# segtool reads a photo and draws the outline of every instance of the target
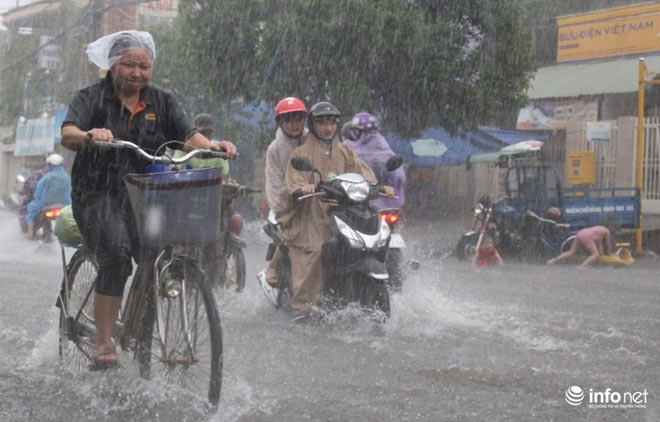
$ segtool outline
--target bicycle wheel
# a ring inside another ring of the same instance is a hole
[[[97,266],[92,258],[84,250],[79,249],[73,255],[67,267],[68,286],[64,287],[64,280],[61,290],[60,298],[58,302],[60,309],[59,334],[59,353],[61,361],[78,369],[87,369],[95,352],[96,330],[94,320],[93,300],[95,283],[97,275]]]
[[[225,269],[224,286],[230,286],[235,285],[238,292],[242,291],[245,285],[246,271],[246,266],[244,254],[242,249],[237,247],[233,247],[228,249],[225,261],[226,262]]]
[[[220,395],[223,355],[220,319],[213,294],[208,282],[195,261],[177,259],[169,266],[161,271],[158,290],[151,292],[150,304],[144,312],[139,333],[139,346],[136,353],[142,377],[163,381],[181,386],[198,398],[206,397],[212,411],[216,410]]]

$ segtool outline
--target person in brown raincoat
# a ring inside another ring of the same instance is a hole
[[[337,108],[329,102],[321,102],[314,105],[309,111],[307,118],[308,133],[303,144],[292,151],[285,176],[285,187],[281,193],[290,204],[285,210],[277,214],[277,219],[282,228],[285,241],[289,248],[293,294],[290,304],[294,314],[294,318],[308,314],[318,301],[322,290],[322,276],[321,253],[322,245],[330,238],[330,223],[327,213],[328,204],[321,201],[316,197],[306,198],[295,205],[291,199],[294,192],[300,191],[304,194],[313,193],[320,179],[316,172],[296,171],[291,164],[291,159],[299,156],[306,157],[323,176],[323,180],[328,180],[332,174],[355,173],[361,174],[370,182],[376,183],[376,178],[367,164],[360,159],[355,151],[341,142],[338,136],[338,126],[340,114]],[[386,193],[392,195],[394,191],[390,188]]]

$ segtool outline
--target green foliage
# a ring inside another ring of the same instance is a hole
[[[498,121],[504,111],[521,106],[534,63],[531,39],[523,24],[523,13],[518,1],[504,0],[482,1],[318,0],[199,0],[181,3],[180,17],[169,35],[163,34],[157,71],[162,78],[172,81],[172,88],[179,93],[200,93],[190,101],[196,109],[215,110],[216,115],[227,115],[227,105],[234,101],[254,102],[265,80],[262,100],[274,103],[285,95],[301,96],[309,105],[321,100],[332,100],[347,117],[362,109],[382,114],[386,128],[413,135],[428,125],[440,124],[450,129]],[[272,73],[267,73],[273,61]]]

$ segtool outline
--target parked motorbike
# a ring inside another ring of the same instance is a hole
[[[25,198],[22,192],[24,183],[28,179],[22,174],[18,174],[14,183],[12,190],[12,192],[7,195],[3,195],[3,196],[0,200],[0,208],[9,210],[10,211],[19,211],[22,205],[24,204]]]
[[[50,243],[53,239],[53,229],[55,222],[59,216],[64,205],[51,205],[44,208],[37,216],[34,221],[34,235],[33,240],[43,243]]]
[[[523,247],[523,235],[520,230],[521,216],[517,209],[510,204],[508,196],[504,196],[492,203],[489,196],[484,195],[479,200],[474,209],[474,214],[468,231],[460,238],[455,250],[456,257],[460,260],[471,259],[475,254],[482,241],[484,234],[489,234],[493,239],[496,247],[502,256],[519,257]]]
[[[331,237],[322,247],[321,253],[324,278],[323,305],[331,309],[344,307],[350,303],[358,303],[366,309],[382,312],[386,317],[390,315],[390,302],[389,293],[386,283],[389,277],[385,261],[391,237],[391,231],[389,225],[379,214],[368,206],[368,199],[380,194],[380,186],[370,184],[359,174],[348,173],[339,175],[328,181],[321,180],[315,193],[307,195],[298,192],[294,192],[294,202],[302,201],[315,195],[321,200],[329,203],[328,214],[331,224]],[[281,236],[274,229],[277,223],[272,221],[264,228],[274,241],[269,247],[267,260],[271,259],[276,246],[285,254],[284,263],[278,269],[278,286],[274,289],[267,284],[265,270],[259,273],[258,279],[268,299],[277,307],[287,306],[291,295],[291,284],[290,265],[286,248],[281,241]],[[296,157],[291,160],[293,168],[299,171],[312,171],[320,174],[305,157]],[[385,165],[389,172],[401,166],[403,159],[399,156],[392,156]]]

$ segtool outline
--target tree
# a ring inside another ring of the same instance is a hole
[[[535,65],[530,35],[523,25],[524,14],[518,0],[407,1],[399,0],[200,0],[190,3],[183,1],[174,37],[164,46],[166,53],[177,59],[168,65],[160,61],[161,70],[177,92],[189,92],[192,85],[201,94],[196,100],[210,106],[242,99],[246,101],[265,100],[272,103],[286,95],[298,95],[310,104],[320,100],[331,100],[347,115],[364,109],[381,114],[386,127],[403,134],[415,134],[427,126],[440,124],[450,129],[492,122],[498,123],[503,111],[516,109],[525,103],[525,93]]]
[[[0,94],[2,98],[0,102],[0,123],[14,123],[19,116],[34,117],[45,111],[52,111],[53,107],[63,107],[69,102],[74,91],[83,86],[91,80],[96,79],[96,75],[92,75],[84,52],[83,35],[87,28],[79,24],[84,21],[89,9],[79,9],[68,0],[64,0],[58,9],[37,14],[27,21],[11,25],[8,32],[8,41],[0,53]],[[39,51],[39,35],[53,36],[52,44],[61,47],[60,68],[55,70],[47,70],[39,67],[38,63]],[[34,29],[32,35],[20,34],[19,25],[25,25]]]

